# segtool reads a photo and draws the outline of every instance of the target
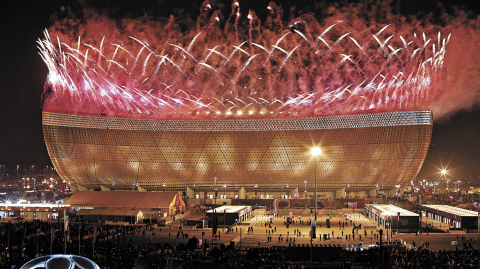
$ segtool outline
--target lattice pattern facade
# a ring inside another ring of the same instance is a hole
[[[416,176],[426,156],[432,133],[432,116],[430,111],[413,111],[303,118],[265,119],[186,120],[174,119],[140,119],[74,115],[43,112],[43,129],[48,152],[60,176],[71,183],[89,187],[104,186],[119,189],[130,189],[134,183],[146,189],[184,189],[187,185],[197,188],[201,186],[212,186],[215,178],[232,189],[242,187],[249,188],[275,189],[299,186],[303,190],[305,179],[309,189],[313,189],[316,168],[318,190],[332,190],[345,187],[349,190],[369,190],[384,182],[384,188],[393,188],[396,184],[405,185]],[[322,149],[322,154],[316,158],[310,155],[310,150],[315,144]]]

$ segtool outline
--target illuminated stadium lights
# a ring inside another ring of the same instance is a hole
[[[321,154],[321,152],[320,148],[316,147],[313,147],[311,150],[311,154],[316,157],[317,156]]]
[[[440,171],[440,172],[443,176],[444,180],[446,181],[447,185],[446,191],[448,192],[448,184],[450,180],[447,180],[446,178],[446,174],[449,172],[444,168],[443,167]]]
[[[11,201],[7,201],[4,203],[0,203],[0,207],[15,207],[19,206],[25,208],[44,208],[63,207],[70,207],[70,205],[64,204],[56,204],[46,203],[45,201],[42,203],[11,203]]]
[[[237,191],[243,187],[246,191],[254,189],[272,191],[284,188],[297,189],[306,180],[314,180],[316,169],[322,174],[317,183],[307,187],[307,191],[314,191],[315,186],[324,191],[334,191],[349,186],[352,191],[372,190],[381,183],[388,189],[393,189],[396,184],[407,184],[417,175],[426,155],[432,131],[432,114],[428,111],[403,111],[383,113],[318,117],[280,118],[253,118],[247,119],[234,117],[229,119],[151,119],[93,116],[43,112],[43,131],[48,152],[59,174],[65,181],[88,188],[113,187],[117,189],[132,189],[132,183],[148,190],[163,190],[167,184],[169,189],[184,190],[188,185],[194,192],[212,188],[211,179],[216,176],[231,189]],[[321,141],[321,158],[316,162],[312,162],[312,148],[307,146],[313,139]]]

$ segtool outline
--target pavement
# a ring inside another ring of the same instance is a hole
[[[253,232],[247,232],[248,226],[244,225],[234,227],[232,233],[225,233],[220,229],[220,238],[214,239],[215,244],[220,243],[228,244],[233,240],[236,246],[242,245],[242,247],[254,247],[260,245],[264,247],[277,246],[288,246],[287,237],[297,244],[310,244],[310,236],[309,238],[310,225],[306,222],[310,218],[310,214],[301,217],[305,222],[300,224],[296,215],[296,223],[288,228],[284,225],[284,216],[278,217],[273,221],[272,228],[262,226],[253,226]],[[345,234],[352,234],[352,227],[349,222],[343,230],[338,223],[347,221],[340,215],[330,216],[331,227],[326,229],[326,222],[327,216],[318,217],[316,233],[318,237],[313,240],[313,244],[337,244],[352,243],[357,244],[361,241],[366,245],[374,244],[377,241],[376,236],[381,227],[374,230],[367,230],[367,237],[364,236],[365,230],[360,228],[354,239],[347,240]],[[476,233],[466,233],[462,231],[450,231],[448,234],[444,232],[438,233],[424,233],[418,235],[414,233],[403,233],[395,234],[394,230],[392,240],[405,241],[410,244],[415,243],[416,247],[420,246],[422,241],[425,243],[429,241],[431,250],[463,248],[463,243],[460,238],[464,236],[467,238],[472,238],[474,243],[479,235]],[[157,243],[168,243],[175,247],[180,243],[187,243],[188,239],[181,236],[177,237],[178,228],[172,228],[168,227],[155,227],[153,231],[147,231],[145,236],[139,234],[124,237],[126,242],[132,242],[141,246],[146,245],[150,242]],[[206,227],[205,229],[187,230],[183,230],[190,238],[194,236],[202,240],[202,233],[204,231],[203,240],[212,243],[212,229]],[[324,240],[318,235],[330,233],[330,240]],[[267,242],[268,233],[269,229],[272,237],[272,242]],[[119,237],[115,242],[123,245],[123,237]],[[300,237],[294,235],[294,230],[298,230],[302,233]],[[452,241],[457,241],[458,236],[458,245],[452,245]],[[473,243],[472,246],[478,249],[478,244]],[[279,237],[284,238],[279,243]],[[341,238],[337,240],[337,236]]]

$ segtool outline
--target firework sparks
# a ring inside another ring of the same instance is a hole
[[[211,24],[197,27],[199,31],[190,39],[186,38],[181,42],[169,42],[163,39],[151,41],[129,33],[119,39],[105,35],[98,39],[99,45],[83,43],[81,37],[70,38],[53,30],[45,31],[45,39],[37,41],[40,54],[49,70],[46,85],[51,91],[44,104],[44,111],[71,112],[82,114],[165,118],[266,117],[311,116],[388,111],[423,109],[440,93],[438,82],[450,38],[442,38],[440,31],[436,43],[422,34],[422,38],[386,34],[389,25],[384,26],[377,32],[355,36],[355,31],[340,32],[346,23],[336,22],[315,32],[298,28],[300,19],[290,24],[294,31],[286,30],[256,43],[251,40],[238,41],[238,28],[222,39],[209,40],[216,30]],[[249,25],[255,29],[257,40],[261,38],[259,28],[259,21]],[[233,5],[236,13],[239,9],[239,3],[235,1]]]

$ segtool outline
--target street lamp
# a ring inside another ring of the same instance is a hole
[[[214,192],[215,190],[215,202],[214,207],[215,205],[214,212],[213,228],[212,231],[212,244],[214,241],[214,236],[217,232],[217,227],[216,206],[217,190],[216,183],[218,178],[214,177],[215,185]]]
[[[447,188],[446,189],[448,194],[448,185],[449,181],[447,179],[446,181],[446,176],[447,170],[445,169],[441,169],[441,174],[443,175],[444,179],[445,180],[447,184]]]
[[[311,154],[315,157],[315,180],[314,184],[315,190],[314,194],[315,198],[315,214],[314,221],[312,221],[311,236],[311,259],[312,269],[313,267],[313,240],[314,236],[316,239],[316,232],[317,212],[317,179],[316,175],[317,165],[318,160],[317,156],[321,154],[321,150],[317,147],[313,147],[311,150]],[[306,180],[305,183],[306,185]]]
[[[316,226],[317,216],[317,179],[316,175],[317,167],[318,158],[317,156],[321,154],[321,149],[317,147],[313,147],[311,150],[311,154],[315,157],[315,224]]]
[[[304,198],[305,200],[305,210],[307,207],[307,195],[306,184],[309,182],[306,180],[305,179],[303,183],[305,184]]]

